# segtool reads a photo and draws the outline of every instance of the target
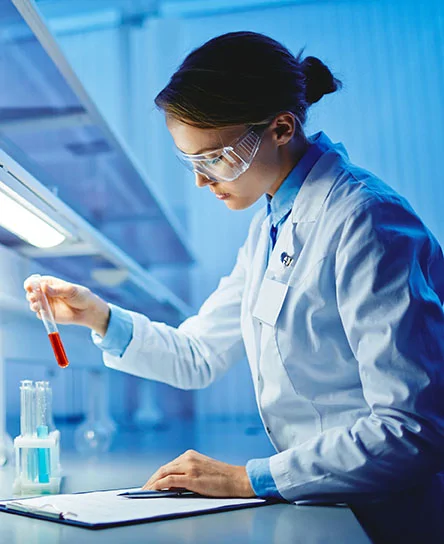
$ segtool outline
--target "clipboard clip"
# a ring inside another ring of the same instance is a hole
[[[45,516],[63,520],[79,516],[73,512],[62,512],[57,509],[53,504],[47,503],[42,505],[38,507],[28,506],[18,501],[14,501],[10,503],[5,505],[8,510],[19,512],[35,514],[44,514]]]

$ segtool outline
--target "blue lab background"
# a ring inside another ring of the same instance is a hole
[[[249,30],[263,32],[286,44],[295,54],[304,46],[306,54],[320,57],[344,83],[343,91],[325,98],[311,109],[306,129],[309,134],[323,129],[333,141],[342,141],[354,162],[372,171],[407,197],[442,244],[444,240],[444,187],[441,160],[444,138],[444,6],[440,0],[363,0],[313,1],[195,0],[150,2],[41,0],[37,2],[65,54],[103,115],[120,135],[179,220],[197,257],[196,264],[156,265],[149,270],[177,290],[196,310],[234,263],[237,250],[245,238],[250,220],[262,202],[243,212],[232,212],[207,191],[195,188],[192,176],[175,160],[171,141],[161,114],[156,111],[152,100],[187,53],[213,36],[230,31]],[[108,392],[111,416],[124,427],[138,426],[161,431],[169,425],[186,422],[187,429],[204,429],[211,421],[240,425],[245,432],[255,435],[261,455],[271,451],[260,428],[247,361],[243,361],[208,389],[196,392],[180,392],[170,387],[103,369],[103,382]],[[57,420],[78,424],[88,406],[88,369],[102,368],[100,352],[92,345],[87,330],[62,327],[61,331],[71,362],[69,369],[59,370],[52,358],[42,326],[33,319],[21,318],[3,312],[0,327],[6,364],[6,391],[9,432],[16,435],[19,409],[18,380],[50,378],[54,391],[54,410]],[[0,246],[0,290],[20,299],[22,279],[36,270],[32,262]],[[165,439],[173,442],[178,436],[165,432]]]

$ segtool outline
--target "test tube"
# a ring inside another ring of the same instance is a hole
[[[42,381],[38,381],[35,385],[36,411],[36,430],[38,438],[48,438],[49,434],[48,419],[48,393],[47,382]],[[40,483],[49,483],[50,461],[48,448],[40,448],[37,450],[38,468],[38,478]]]
[[[53,420],[52,407],[52,390],[49,381],[35,381],[36,388],[43,388],[45,391],[45,415],[46,423],[41,423],[48,426],[49,432],[53,432],[56,428]]]
[[[30,436],[36,432],[34,404],[34,391],[33,382],[30,380],[23,380],[20,385],[21,407],[20,421],[21,435],[24,436]]]
[[[34,291],[40,289],[40,295],[38,303],[40,307],[39,312],[38,312],[43,322],[49,338],[58,366],[65,369],[69,364],[64,347],[59,334],[58,329],[53,316],[51,308],[45,293],[43,291],[40,284],[41,276],[37,274],[30,277],[32,287]]]
[[[38,380],[35,384],[36,408],[36,429],[40,426],[44,426],[48,427],[47,408],[48,410],[47,401],[47,394],[45,384],[46,383]]]
[[[31,380],[22,380],[20,386],[21,408],[20,420],[21,436],[32,437],[36,432],[35,401],[35,389]],[[32,482],[36,481],[37,473],[37,464],[35,456],[35,450],[31,448],[25,448],[23,454],[24,452],[23,466],[26,471],[25,477]]]

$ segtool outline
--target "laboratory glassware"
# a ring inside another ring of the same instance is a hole
[[[103,372],[97,370],[93,370],[88,372],[88,409],[85,421],[79,425],[75,432],[74,440],[77,451],[87,456],[92,456],[109,451],[116,429],[115,425],[108,413],[108,408],[107,404],[108,400],[107,394],[106,377]]]
[[[53,315],[49,302],[46,295],[41,287],[41,276],[38,274],[34,274],[29,278],[34,292],[40,291],[39,300],[38,305],[39,303],[40,308],[38,313],[42,320],[48,335],[58,366],[65,369],[69,364],[69,362],[56,324]]]
[[[35,493],[57,493],[60,488],[61,477],[60,456],[60,433],[56,430],[50,431],[50,425],[52,421],[51,406],[51,389],[48,382],[43,381],[34,383],[30,380],[22,380],[20,388],[20,404],[21,408],[20,419],[20,435],[14,439],[14,446],[16,458],[16,476],[13,487],[13,493],[17,495]]]

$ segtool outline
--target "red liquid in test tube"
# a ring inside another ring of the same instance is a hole
[[[34,290],[40,294],[39,301],[40,307],[39,314],[42,320],[48,335],[58,366],[65,369],[69,364],[63,344],[61,340],[59,332],[52,313],[51,307],[45,294],[42,290],[40,284],[41,275],[33,275],[31,278],[31,284]]]
[[[53,332],[48,334],[49,339],[53,349],[56,360],[60,368],[66,368],[69,364],[63,344],[61,340],[59,332]]]

